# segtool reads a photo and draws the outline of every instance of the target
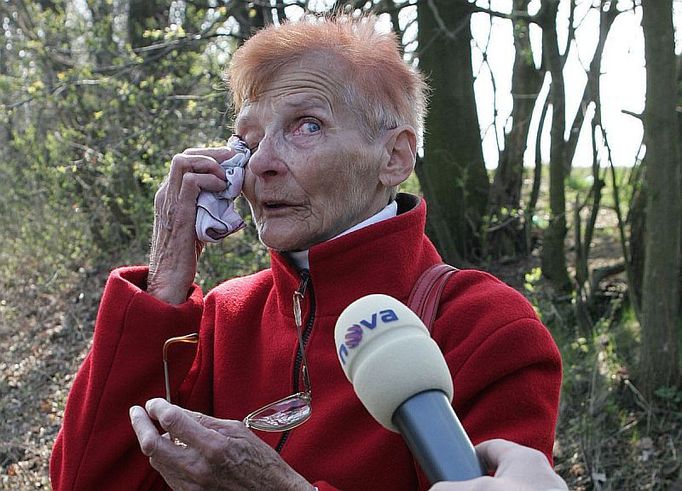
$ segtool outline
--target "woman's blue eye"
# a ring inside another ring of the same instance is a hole
[[[307,134],[311,134],[317,132],[321,130],[321,126],[317,123],[312,121],[308,121],[303,123],[300,127],[302,132]]]

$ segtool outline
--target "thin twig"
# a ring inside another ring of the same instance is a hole
[[[629,285],[633,285],[634,279],[625,231],[625,224],[622,215],[620,204],[620,193],[616,175],[615,166],[613,162],[610,145],[608,141],[606,132],[602,126],[600,126],[601,132],[603,137],[608,159],[612,181],[614,206],[618,222],[618,227],[623,256],[625,261],[627,279]],[[641,319],[641,314],[637,295],[633,288],[628,288],[627,290],[636,315],[637,319]]]

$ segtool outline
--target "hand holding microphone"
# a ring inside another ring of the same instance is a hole
[[[475,447],[480,458],[485,461],[489,470],[494,471],[494,477],[487,476],[464,482],[441,482],[433,486],[429,491],[568,491],[568,487],[565,481],[553,470],[544,454],[535,449],[527,447],[502,439],[495,439],[480,443]]]
[[[373,417],[388,430],[401,433],[408,447],[417,460],[431,482],[468,480],[485,475],[473,446],[451,406],[454,391],[451,376],[442,354],[419,317],[406,306],[394,298],[384,295],[376,294],[362,297],[348,306],[339,317],[335,330],[337,353],[344,372],[353,385],[357,396]]]

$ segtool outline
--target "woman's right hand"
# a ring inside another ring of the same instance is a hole
[[[198,260],[204,244],[197,239],[195,229],[197,197],[201,191],[220,192],[226,188],[225,172],[218,164],[233,156],[236,152],[226,147],[216,148],[191,148],[173,157],[169,174],[157,192],[155,198],[155,214],[148,275],[147,292],[160,300],[173,304],[179,304],[185,301],[196,274]]]

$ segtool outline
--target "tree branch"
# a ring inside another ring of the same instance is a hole
[[[606,131],[600,125],[600,128],[607,152],[613,190],[614,207],[617,217],[619,234],[625,265],[626,274],[629,285],[633,285],[634,274],[632,270],[630,256],[625,231],[625,224],[622,215],[620,203],[620,195],[615,168],[612,157],[610,145],[608,141]],[[641,319],[640,304],[635,292],[633,288],[628,288],[628,294],[636,314],[637,319]]]
[[[623,109],[620,111],[624,114],[629,115],[643,122],[644,120],[644,115],[641,113],[637,113],[627,110]]]

